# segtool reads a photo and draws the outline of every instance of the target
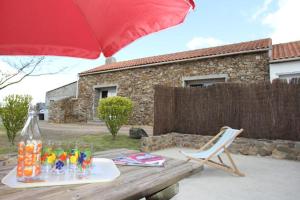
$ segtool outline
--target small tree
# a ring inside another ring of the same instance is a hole
[[[98,111],[98,117],[105,122],[109,130],[113,137],[113,139],[115,139],[118,132],[122,125],[126,124],[128,121],[129,117],[132,113],[133,105],[132,101],[128,98],[124,97],[116,96],[114,97],[110,97],[103,99],[102,98],[99,102]]]
[[[0,109],[0,115],[2,119],[4,127],[5,127],[7,135],[9,141],[13,146],[15,138],[17,134],[23,127],[27,117],[28,111],[29,106],[32,99],[32,97],[28,95],[10,95],[4,98],[4,104]]]

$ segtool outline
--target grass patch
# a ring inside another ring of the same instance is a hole
[[[136,139],[129,138],[128,136],[124,135],[118,135],[114,141],[112,138],[112,136],[107,134],[107,135],[98,136],[94,135],[83,136],[82,139],[82,141],[93,144],[94,151],[101,151],[111,149],[121,148],[125,148],[134,150],[138,150],[140,146],[140,140]]]
[[[0,135],[6,135],[5,129],[3,125],[1,123],[0,125]]]
[[[0,126],[0,154],[4,154],[13,153],[17,152],[17,145],[11,145],[6,134],[6,131],[3,125],[1,123]],[[19,140],[19,136],[18,135],[20,134],[18,134],[15,141],[18,141]]]
[[[0,154],[4,154],[13,153],[17,152],[17,145],[11,145],[9,141],[8,140],[5,130],[1,129],[0,132]],[[18,141],[19,140],[18,136],[17,136],[15,141]]]
[[[140,144],[140,140],[138,139],[132,139],[125,135],[118,135],[115,140],[113,140],[111,135],[109,134],[93,135],[75,136],[71,137],[66,137],[65,138],[63,134],[58,134],[56,135],[51,137],[52,142],[53,141],[60,141],[64,143],[68,143],[77,141],[80,142],[89,143],[93,145],[94,152],[98,151],[102,151],[111,149],[124,148],[135,150],[139,150]],[[13,146],[9,143],[6,135],[4,131],[4,134],[0,134],[0,154],[14,153],[17,152],[17,144],[19,140],[19,136],[17,137],[15,141],[15,145]],[[44,140],[47,140],[49,138],[44,137]]]
[[[16,145],[14,146],[9,145],[5,146],[1,146],[0,149],[0,155],[3,154],[16,153],[17,151],[17,146]]]

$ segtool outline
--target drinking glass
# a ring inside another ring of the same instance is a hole
[[[78,159],[79,159],[80,152],[78,148],[78,144],[77,142],[73,143],[75,142],[69,144],[68,157],[68,167],[70,172],[76,172],[78,163]]]
[[[67,154],[63,147],[61,142],[56,142],[54,146],[54,152],[56,157],[55,162],[52,169],[54,175],[55,174],[63,174],[65,172],[67,161]]]
[[[77,171],[78,175],[84,175],[82,176],[88,175],[91,173],[92,165],[92,155],[93,147],[91,144],[85,143],[80,143],[79,148],[79,155],[77,165]]]
[[[43,173],[49,173],[53,166],[55,162],[56,158],[56,156],[54,152],[53,151],[53,142],[49,140],[45,142],[44,143],[42,150],[41,159],[42,169]]]

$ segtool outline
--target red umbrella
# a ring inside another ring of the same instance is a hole
[[[89,58],[98,58],[101,52],[107,57],[111,56],[123,47],[140,37],[183,22],[189,10],[195,7],[194,0],[0,0],[0,55],[56,55]]]

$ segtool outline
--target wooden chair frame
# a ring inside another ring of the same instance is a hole
[[[207,165],[215,168],[220,169],[235,175],[241,176],[245,176],[237,167],[231,156],[231,155],[226,146],[231,141],[227,141],[226,143],[216,150],[208,157],[204,159],[198,158],[193,157],[185,155],[188,159],[187,161],[192,160],[196,160],[194,161],[200,162],[201,165],[207,164]],[[225,126],[221,128],[220,132],[209,141],[202,147],[198,150],[202,151],[209,147],[215,141],[225,132],[227,128],[231,128],[229,127]],[[225,164],[221,158],[220,155],[217,156],[220,162],[216,162],[210,159],[213,157],[222,149],[224,149],[224,152],[227,156],[231,165],[231,166]],[[243,133],[243,129],[240,129],[236,134],[234,138],[235,139],[242,131]]]

